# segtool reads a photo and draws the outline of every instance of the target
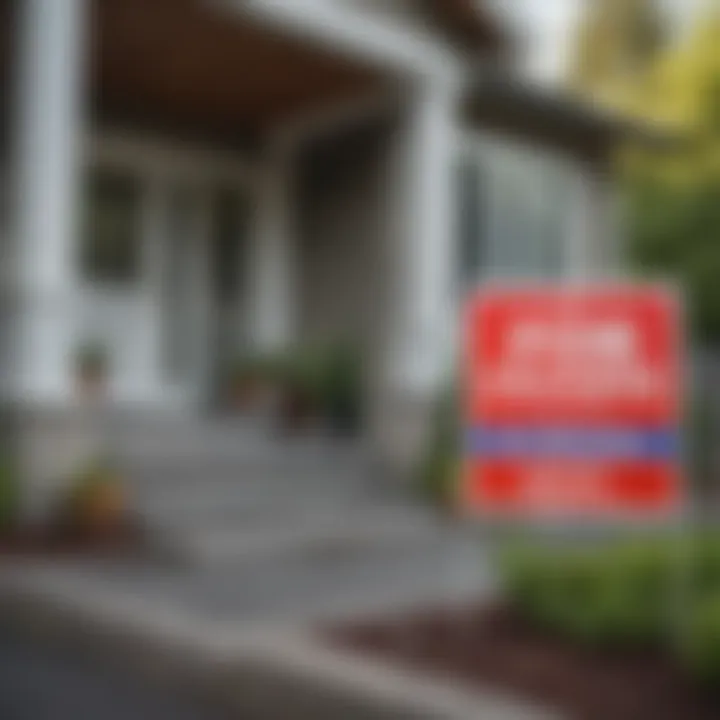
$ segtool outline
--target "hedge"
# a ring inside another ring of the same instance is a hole
[[[720,680],[720,534],[706,533],[681,539],[668,537],[612,543],[582,548],[563,549],[556,547],[523,545],[506,548],[501,559],[502,585],[507,602],[532,624],[575,641],[593,646],[635,647],[653,645],[671,647],[698,678],[710,681]]]

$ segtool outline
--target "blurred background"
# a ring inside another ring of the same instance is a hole
[[[423,663],[526,699],[533,712],[545,703],[571,717],[716,717],[703,688],[720,677],[716,590],[720,553],[712,537],[684,555],[704,603],[679,650],[666,636],[676,544],[633,546],[598,560],[498,555],[490,527],[467,519],[457,505],[461,459],[457,369],[464,299],[484,282],[590,280],[614,277],[669,279],[682,289],[687,306],[687,493],[711,527],[717,505],[720,374],[720,11],[706,0],[0,0],[0,180],[0,391],[0,603],[7,612],[0,631],[0,717],[12,718],[214,717],[215,703],[190,703],[177,689],[114,662],[121,654],[91,620],[102,615],[134,653],[184,637],[189,657],[220,652],[223,670],[263,647],[263,673],[252,716],[235,697],[232,717],[343,717],[319,678],[309,682],[315,714],[297,715],[279,667],[312,652],[369,651],[391,663]],[[602,706],[604,682],[619,682],[608,667],[581,653],[621,637],[622,697],[644,686],[635,703]],[[84,634],[52,609],[59,599],[89,626]],[[297,634],[318,627],[330,640],[296,648]],[[564,552],[587,533],[562,526]],[[627,654],[649,644],[663,649],[625,665]],[[42,630],[48,613],[64,631],[51,642]],[[419,696],[427,717],[450,717]],[[113,662],[90,662],[97,643]],[[176,672],[161,652],[155,670]],[[391,717],[380,703],[364,717]],[[483,713],[454,716],[501,717],[492,704]],[[536,645],[538,627],[554,638]],[[651,691],[667,679],[668,697]]]

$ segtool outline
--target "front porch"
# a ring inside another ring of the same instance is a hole
[[[3,2],[8,37],[19,38],[4,67],[11,67],[17,101],[8,116],[8,168],[17,181],[5,246],[16,267],[8,281],[18,320],[5,386],[8,395],[45,406],[73,402],[73,358],[83,343],[101,343],[110,355],[112,397],[116,402],[195,407],[213,397],[221,368],[240,352],[277,350],[303,340],[350,338],[363,347],[368,371],[406,379],[409,348],[388,347],[384,335],[400,345],[399,326],[437,323],[437,296],[417,303],[432,270],[442,284],[437,248],[447,221],[441,177],[450,170],[452,98],[432,79],[364,53],[337,37],[332,45],[273,26],[226,3],[71,0],[48,8],[42,0]],[[397,317],[379,324],[376,302],[396,286]],[[407,314],[426,313],[419,324]],[[419,228],[419,243],[408,239]]]
[[[75,367],[79,347],[99,343],[110,355],[110,399],[117,405],[198,411],[216,400],[225,367],[242,353],[279,352],[299,344],[351,341],[362,355],[367,439],[376,457],[402,472],[414,465],[424,441],[429,408],[448,375],[456,345],[458,305],[464,289],[493,274],[556,276],[600,271],[614,261],[594,254],[606,241],[610,188],[601,171],[611,141],[604,138],[588,157],[573,148],[561,159],[533,145],[533,127],[520,127],[521,144],[507,156],[497,134],[484,135],[476,109],[490,104],[475,96],[468,106],[466,57],[435,38],[367,17],[360,10],[333,3],[312,3],[301,13],[292,0],[255,1],[163,0],[3,0],[5,39],[0,39],[6,88],[16,90],[5,121],[4,166],[13,191],[5,221],[3,387],[5,401],[23,411],[21,460],[30,463],[29,475],[49,482],[77,467],[78,453],[57,432],[77,406]],[[62,450],[40,451],[49,435]],[[582,132],[596,140],[600,133],[593,124]],[[514,130],[502,112],[499,131]]]

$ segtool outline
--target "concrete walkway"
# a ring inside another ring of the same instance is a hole
[[[136,500],[150,522],[175,549],[175,562],[109,564],[92,562],[7,567],[0,572],[0,612],[34,630],[45,629],[96,652],[127,659],[131,669],[167,673],[173,680],[195,686],[226,702],[244,718],[358,720],[391,718],[520,720],[550,717],[519,702],[350,655],[324,643],[316,629],[329,623],[481,599],[493,590],[490,559],[476,530],[445,521],[404,494],[391,491],[376,478],[359,448],[312,439],[290,444],[228,426],[129,427],[120,434],[122,457]]]
[[[314,602],[322,593],[284,594],[279,587],[273,606],[263,609],[256,598],[248,611],[240,599],[253,582],[242,571],[225,569],[225,577],[192,573],[77,566],[8,566],[0,574],[0,612],[20,628],[65,642],[97,657],[123,663],[131,672],[162,677],[215,700],[220,707],[231,708],[240,718],[306,720],[475,720],[544,720],[558,715],[488,689],[483,691],[332,648],[317,634],[317,625],[340,618],[401,608],[400,602],[387,596],[366,601],[361,593],[351,600],[336,590],[332,601]]]

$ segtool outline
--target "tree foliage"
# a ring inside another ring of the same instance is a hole
[[[620,165],[629,207],[630,257],[639,269],[681,278],[687,291],[693,325],[699,339],[715,344],[720,342],[720,10],[712,8],[702,16],[686,38],[662,48],[641,72],[613,76],[613,83],[586,83],[584,91],[598,98],[597,88],[601,87],[600,100],[635,117],[658,123],[673,139],[669,148],[628,148],[623,151]],[[616,0],[594,4],[580,37],[580,45],[596,39],[588,29],[596,15],[602,15],[597,7],[616,8]],[[650,8],[652,3],[641,0],[630,0],[628,6]],[[647,52],[649,45],[637,39],[640,52]],[[611,45],[617,50],[621,45],[617,39]],[[612,66],[611,60],[605,57],[605,66]],[[623,38],[632,37],[626,29]]]
[[[624,88],[629,78],[637,78],[646,71],[666,41],[667,29],[664,18],[658,8],[656,0],[603,0],[588,4],[588,10],[581,22],[569,78],[571,86],[582,93],[607,102],[612,102]]]

